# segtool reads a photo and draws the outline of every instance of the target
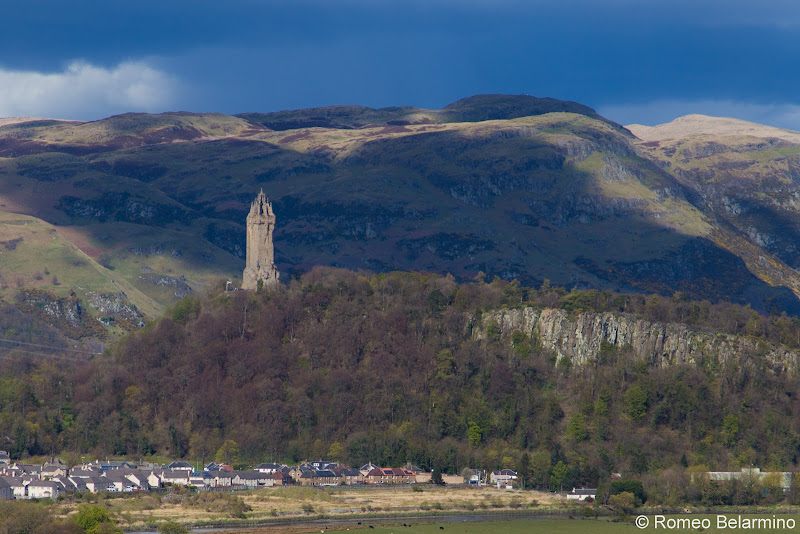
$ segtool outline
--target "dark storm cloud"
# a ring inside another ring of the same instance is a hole
[[[600,2],[585,0],[546,1],[414,0],[376,2],[371,0],[258,2],[254,1],[202,2],[83,2],[73,5],[57,2],[20,2],[15,11],[16,21],[0,34],[0,69],[36,74],[61,71],[75,59],[111,72],[123,63],[135,62],[182,83],[169,85],[173,93],[156,102],[189,110],[258,111],[346,103],[380,106],[407,104],[437,108],[463,96],[484,92],[523,93],[574,100],[609,110],[647,110],[661,102],[740,102],[780,109],[798,103],[795,91],[800,54],[795,36],[800,20],[800,10],[794,2],[706,1],[647,2],[623,0]]]

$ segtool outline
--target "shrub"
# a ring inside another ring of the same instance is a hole
[[[75,523],[83,529],[89,534],[121,533],[122,531],[114,526],[113,521],[107,509],[99,505],[87,504],[78,505],[78,511],[74,519]]]
[[[189,530],[184,526],[176,522],[172,521],[167,522],[163,523],[159,526],[159,534],[188,534]]]

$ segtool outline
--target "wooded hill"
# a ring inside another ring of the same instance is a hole
[[[240,462],[326,458],[361,464],[401,465],[409,461],[426,468],[439,467],[456,474],[465,467],[519,467],[523,453],[529,454],[530,480],[536,484],[593,485],[613,472],[641,474],[684,464],[720,469],[750,464],[781,469],[793,468],[800,459],[800,387],[796,376],[763,369],[756,354],[743,354],[736,360],[659,367],[637,358],[629,347],[604,344],[592,364],[577,365],[557,356],[524,330],[502,336],[495,327],[478,327],[485,313],[507,307],[559,307],[575,314],[587,310],[612,312],[668,322],[680,319],[694,328],[751,336],[765,345],[782,343],[798,347],[799,322],[784,316],[763,317],[744,307],[688,301],[684,296],[661,298],[544,287],[536,290],[500,280],[459,284],[450,277],[419,273],[362,274],[330,268],[316,268],[277,293],[212,291],[211,296],[182,299],[165,317],[125,339],[105,355],[80,366],[65,362],[4,361],[0,390],[0,443],[15,456],[76,451],[138,458],[153,454],[209,461],[227,439],[237,442]]]

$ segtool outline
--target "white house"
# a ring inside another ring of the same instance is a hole
[[[165,470],[157,472],[162,484],[169,484],[187,486],[189,485],[189,477],[190,471],[183,469],[178,470]]]
[[[596,499],[596,495],[597,489],[579,489],[573,488],[572,492],[568,493],[566,496],[568,500],[584,501],[589,498],[593,500]]]
[[[5,482],[8,483],[12,491],[13,498],[18,499],[23,499],[27,496],[26,487],[29,482],[24,480],[20,477],[2,477]]]
[[[165,470],[180,470],[184,471],[193,472],[195,469],[190,463],[182,461],[175,461],[166,466]]]
[[[513,485],[514,481],[516,481],[518,476],[517,472],[510,469],[502,469],[500,470],[496,470],[491,472],[490,477],[490,483],[495,484],[499,484],[502,486],[506,486]]]
[[[77,485],[80,483],[85,484],[87,490],[93,493],[96,493],[100,491],[115,492],[116,488],[113,483],[105,477],[92,476],[90,477],[84,477],[76,478],[72,481]]]
[[[116,492],[120,492],[129,493],[141,489],[138,485],[126,477],[122,474],[112,473],[106,472],[104,479],[105,478],[113,485]]]
[[[240,485],[252,487],[261,487],[274,486],[274,480],[273,475],[253,470],[255,471],[247,471],[235,472],[232,482],[233,485]]]
[[[38,499],[45,498],[55,499],[59,494],[63,494],[64,490],[62,485],[54,481],[32,481],[27,487],[27,495],[29,499],[40,498]]]
[[[273,463],[263,463],[259,465],[254,469],[262,473],[271,474],[275,473],[275,472],[283,467],[283,466]]]
[[[158,488],[162,486],[161,479],[156,471],[153,471],[148,474],[146,478],[149,488]]]

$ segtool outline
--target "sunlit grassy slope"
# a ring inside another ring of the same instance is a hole
[[[60,298],[74,293],[83,298],[90,292],[106,294],[124,292],[128,298],[143,314],[154,317],[165,307],[137,288],[125,277],[117,276],[79,248],[56,227],[34,217],[0,211],[0,261],[1,269],[0,294],[5,299],[11,301],[18,288],[25,287],[45,290]]]

